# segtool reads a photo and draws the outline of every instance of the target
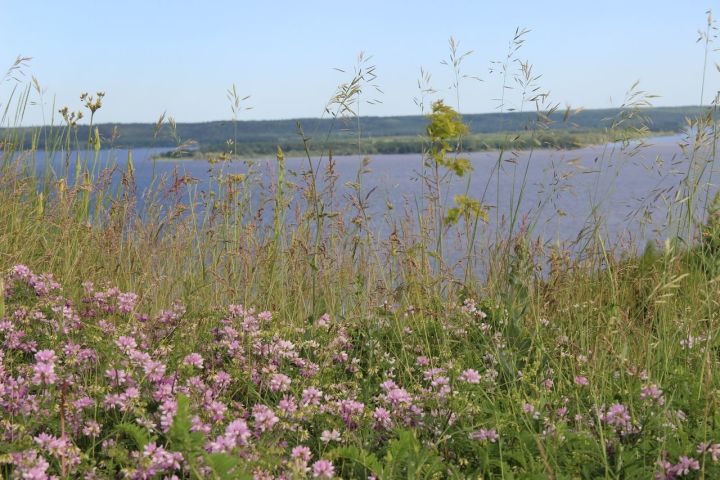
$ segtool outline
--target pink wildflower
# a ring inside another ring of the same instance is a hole
[[[341,440],[341,436],[339,432],[337,430],[333,429],[332,431],[324,430],[322,433],[320,438],[323,443],[329,443],[332,441],[338,442]]]
[[[184,357],[183,362],[185,365],[194,367],[199,369],[203,369],[203,359],[201,355],[197,353],[191,353]]]
[[[663,390],[657,387],[654,383],[653,385],[645,386],[641,389],[640,397],[643,399],[649,399],[654,401],[660,406],[664,405],[665,401],[663,394]]]
[[[301,404],[303,406],[319,405],[322,398],[323,393],[318,389],[314,387],[309,387],[303,391],[302,395]]]
[[[299,445],[294,447],[291,451],[291,458],[295,459],[298,458],[306,462],[310,461],[312,454],[310,450],[307,446]]]
[[[632,429],[632,421],[627,408],[623,404],[616,403],[609,408],[607,412],[601,415],[600,419],[607,424],[616,428],[624,433],[629,433]]]
[[[313,464],[313,478],[323,478],[330,479],[334,477],[334,466],[330,461],[326,460],[319,460]]]
[[[255,421],[255,428],[260,432],[268,431],[280,420],[269,407],[261,404],[256,404],[252,410],[252,414]]]
[[[377,428],[388,429],[392,428],[392,421],[390,413],[388,410],[382,407],[376,407],[373,413],[373,418],[375,422]]]
[[[689,474],[692,469],[696,471],[700,469],[700,465],[697,459],[686,456],[681,456],[678,462],[672,469],[675,474],[681,476]]]
[[[481,429],[477,431],[470,434],[470,439],[477,440],[482,442],[487,441],[494,443],[498,440],[499,436],[495,429]]]
[[[472,384],[477,384],[481,381],[481,377],[478,371],[474,369],[465,369],[458,378],[461,381]]]
[[[291,379],[286,375],[277,373],[272,375],[269,385],[271,391],[276,392],[284,392],[288,390],[291,383]]]

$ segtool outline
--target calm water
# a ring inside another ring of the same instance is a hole
[[[533,232],[544,239],[570,241],[599,218],[604,226],[602,233],[612,242],[628,236],[632,245],[642,245],[649,239],[665,240],[671,230],[666,221],[668,208],[682,180],[687,174],[690,163],[689,156],[681,148],[682,136],[651,138],[645,146],[612,144],[567,151],[538,150],[533,152],[505,153],[500,161],[498,152],[476,153],[469,155],[475,170],[470,177],[452,181],[446,188],[447,202],[451,201],[453,195],[466,193],[481,200],[489,207],[490,221],[484,228],[496,232],[516,206],[520,219],[534,220]],[[370,211],[379,231],[384,230],[388,202],[395,206],[390,215],[399,216],[422,200],[422,183],[418,178],[422,166],[419,154],[402,155],[376,155],[371,157],[367,172],[362,177],[364,195],[374,188],[369,198]],[[143,191],[151,185],[153,176],[188,175],[199,180],[196,186],[198,193],[211,190],[209,163],[203,160],[161,161],[153,162],[150,157],[159,150],[137,149],[132,152],[138,190]],[[355,156],[335,157],[339,199],[353,193],[345,182],[354,182],[363,157]],[[101,151],[99,168],[115,162],[121,171],[126,168],[128,151]],[[254,169],[263,181],[270,182],[275,178],[276,160],[254,160]],[[301,183],[299,173],[307,169],[307,159],[289,158],[286,162],[289,173],[288,181]],[[227,173],[247,173],[248,167],[244,162],[236,161],[216,167]],[[703,182],[713,181],[711,165],[707,168]],[[55,169],[62,170],[62,161],[55,157],[53,164]],[[42,169],[45,160],[42,154],[38,154],[38,169]],[[328,163],[326,159],[317,159],[322,171]],[[708,156],[698,155],[695,160],[699,166]],[[522,179],[526,177],[526,188],[521,192]],[[500,230],[508,231],[506,223]]]

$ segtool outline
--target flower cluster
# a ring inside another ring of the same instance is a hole
[[[559,334],[546,343],[557,349],[521,357],[514,348],[522,343],[508,336],[503,312],[484,312],[470,299],[432,326],[450,339],[448,346],[473,345],[472,349],[443,351],[427,340],[429,325],[407,324],[420,318],[419,309],[398,309],[395,318],[380,317],[371,336],[366,323],[340,319],[328,314],[299,326],[269,312],[235,304],[201,317],[187,318],[185,305],[177,301],[168,309],[143,313],[141,295],[110,287],[99,289],[87,281],[79,303],[65,297],[61,286],[49,275],[37,275],[19,264],[7,275],[3,295],[6,315],[0,321],[0,438],[13,452],[0,467],[2,475],[13,478],[159,478],[214,477],[220,470],[259,478],[352,478],[359,470],[351,455],[374,467],[367,475],[380,477],[383,458],[413,464],[406,456],[425,455],[425,461],[472,476],[493,477],[503,452],[531,448],[550,440],[592,442],[605,446],[610,459],[619,448],[629,449],[643,434],[655,438],[688,425],[688,416],[647,372],[619,364],[612,377],[635,386],[605,397],[607,408],[597,401],[600,387],[586,378],[601,378],[592,368],[592,352],[572,349],[571,341]],[[649,462],[650,474],[669,479],[693,474],[702,462],[714,466],[720,459],[720,447],[705,430],[695,458],[689,450],[669,454],[658,441],[653,461]],[[542,333],[554,336],[553,326]]]

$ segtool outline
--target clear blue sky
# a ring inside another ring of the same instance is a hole
[[[464,82],[461,92],[461,110],[466,113],[494,111],[501,88],[500,77],[488,73],[490,61],[502,58],[517,26],[531,29],[518,57],[531,61],[542,85],[556,102],[589,108],[617,106],[629,86],[638,79],[642,89],[661,96],[653,101],[657,105],[699,104],[703,50],[696,42],[698,28],[705,28],[705,13],[712,1],[613,1],[378,1],[350,2],[328,1],[146,1],[0,0],[0,61],[9,66],[18,54],[33,57],[29,70],[47,90],[47,104],[55,95],[57,104],[80,108],[79,93],[103,90],[108,94],[97,120],[106,122],[155,121],[164,110],[181,122],[225,119],[231,117],[226,91],[234,82],[242,95],[251,95],[252,110],[241,113],[241,119],[268,119],[319,116],[338,83],[349,78],[332,67],[351,68],[359,51],[372,55],[382,90],[382,104],[362,108],[365,115],[418,114],[414,101],[420,66],[431,72],[438,95],[451,98],[449,69],[439,62],[448,56],[448,39],[452,34],[460,43],[461,50],[475,51],[463,64],[464,73],[480,76],[485,82]],[[710,100],[720,85],[720,75],[714,66],[719,53],[712,52],[705,101]],[[28,116],[30,123],[39,119],[36,106]],[[5,96],[10,84],[4,83],[0,91]]]

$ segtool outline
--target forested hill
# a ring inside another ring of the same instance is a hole
[[[177,123],[174,130],[166,122],[156,136],[156,125],[151,123],[97,124],[105,146],[111,144],[116,147],[174,147],[192,139],[201,150],[226,150],[228,140],[236,140],[238,151],[261,153],[274,150],[277,145],[296,150],[301,143],[298,131],[298,122],[307,136],[317,142],[326,139],[329,133],[339,144],[356,141],[358,129],[357,119],[306,118],[282,120],[218,121],[199,123]],[[399,140],[405,140],[423,134],[428,121],[426,116],[361,117],[359,123],[362,139],[389,140],[392,136]],[[521,132],[531,127],[539,116],[534,112],[468,114],[463,116],[472,134],[489,134],[501,132]],[[564,110],[551,114],[551,130],[585,132],[602,130],[611,126],[621,115],[620,109],[594,109],[571,114],[566,120]],[[661,107],[640,109],[640,114],[651,131],[678,132],[685,126],[687,117],[694,117],[705,111],[702,107]],[[79,140],[88,138],[88,126],[80,125],[77,132]],[[30,142],[29,132],[25,130],[25,141]]]

